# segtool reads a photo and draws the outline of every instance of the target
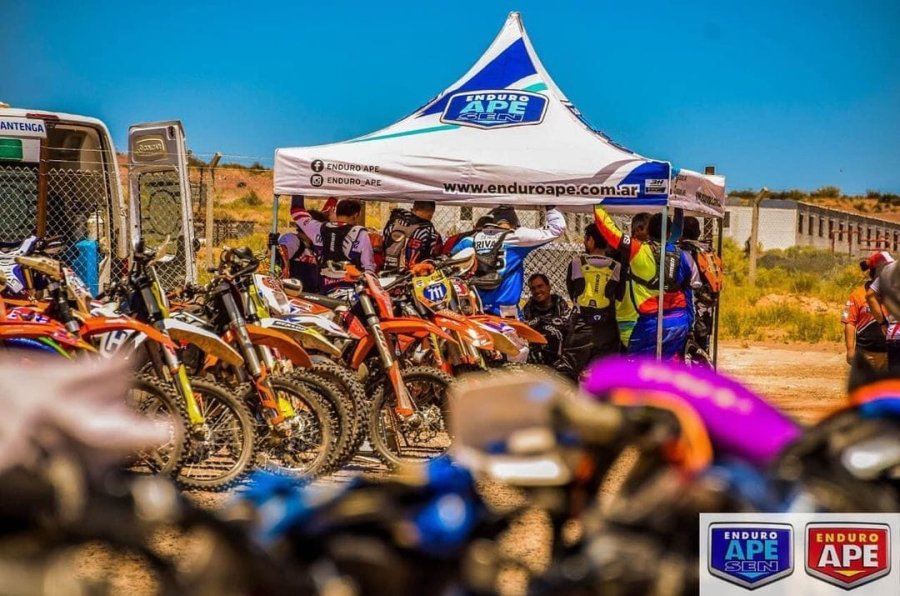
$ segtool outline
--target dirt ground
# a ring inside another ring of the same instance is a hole
[[[843,345],[835,344],[782,344],[727,342],[720,349],[719,359],[721,371],[746,384],[791,416],[802,422],[814,422],[842,403],[846,395],[846,382],[849,368],[845,360]]]

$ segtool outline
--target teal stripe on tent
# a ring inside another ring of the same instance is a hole
[[[548,86],[543,82],[539,82],[522,89],[523,91],[532,92],[537,92],[547,90]]]
[[[444,125],[395,133],[372,137],[370,137],[348,141],[351,143],[365,142],[377,140],[414,135],[429,133],[459,128],[459,125],[449,124],[448,125]]]

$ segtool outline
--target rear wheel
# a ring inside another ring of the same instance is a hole
[[[139,453],[132,460],[130,470],[141,473],[174,475],[181,463],[185,453],[185,430],[189,424],[184,402],[168,384],[160,381],[151,375],[139,374],[134,377],[126,395],[126,403],[134,410],[144,416],[158,421],[167,428],[167,439],[164,443]]]
[[[289,401],[297,414],[289,420],[289,432],[272,429],[261,416],[257,416],[258,446],[257,462],[261,467],[276,473],[313,479],[330,471],[330,465],[337,438],[336,417],[327,401],[315,392],[288,378],[274,376],[267,379],[277,397]],[[245,399],[260,404],[256,388],[252,387]]]
[[[356,446],[354,433],[359,427],[357,408],[350,395],[324,375],[314,370],[295,370],[288,376],[291,380],[300,383],[306,390],[316,393],[323,401],[327,403],[332,414],[335,431],[335,443],[331,451],[331,460],[328,465],[329,469],[338,469],[344,466],[354,455]]]
[[[248,408],[240,398],[218,383],[206,380],[194,379],[190,383],[205,423],[199,428],[192,428],[191,438],[188,442],[184,460],[175,481],[183,488],[213,491],[225,490],[240,481],[254,461],[256,445],[255,440],[256,431],[255,422]]]
[[[312,370],[338,385],[344,395],[349,396],[353,404],[355,414],[354,427],[351,432],[353,439],[353,454],[357,451],[365,438],[366,434],[367,415],[371,407],[372,396],[367,394],[364,386],[354,371],[342,365],[330,362],[317,362]]]
[[[447,391],[453,378],[434,367],[413,367],[402,371],[403,380],[417,411],[409,417],[402,417],[396,411],[397,400],[392,387],[386,378],[376,393],[369,419],[369,439],[379,458],[392,469],[406,462],[422,461],[441,454],[450,447],[451,437],[447,429],[447,417],[449,406]]]

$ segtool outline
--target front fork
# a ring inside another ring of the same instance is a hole
[[[411,398],[403,380],[399,363],[395,357],[380,324],[380,319],[370,298],[364,294],[360,294],[360,304],[365,315],[366,325],[374,340],[375,346],[393,389],[397,398],[397,404],[394,411],[402,417],[407,418],[415,413],[415,405]]]
[[[225,293],[222,298],[230,322],[229,330],[236,340],[258,393],[263,410],[263,415],[271,427],[280,428],[288,417],[297,415],[288,401],[277,396],[269,380],[268,375],[269,368],[260,359],[247,330],[245,321],[230,293]],[[287,407],[283,408],[284,403]]]

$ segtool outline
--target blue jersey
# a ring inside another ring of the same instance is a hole
[[[503,244],[497,258],[498,271],[502,279],[500,286],[493,290],[478,290],[486,312],[493,314],[501,314],[501,307],[509,307],[502,310],[517,309],[520,301],[524,284],[524,260],[530,252],[558,238],[565,232],[566,224],[562,213],[555,209],[547,210],[545,227],[539,229],[529,228],[518,228],[503,237]],[[470,246],[480,255],[488,255],[505,230],[497,227],[490,226],[473,235],[460,239],[452,250],[453,255]]]

